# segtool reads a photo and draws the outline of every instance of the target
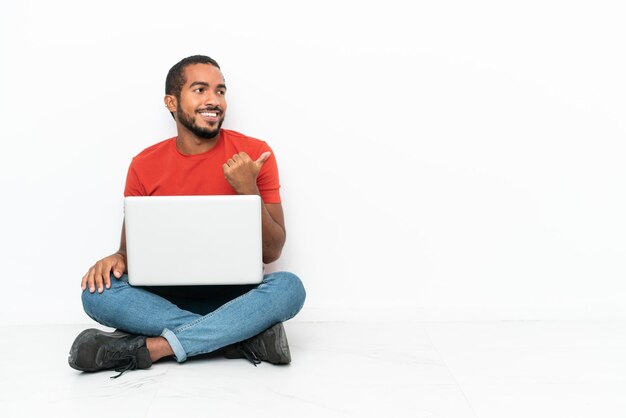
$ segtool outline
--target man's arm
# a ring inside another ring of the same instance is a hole
[[[236,154],[223,165],[224,174],[227,180],[238,194],[252,195],[253,194],[260,195],[256,180],[262,166],[272,153],[264,152],[255,162],[244,152]],[[284,224],[284,216],[281,204],[262,204],[262,219],[263,263],[270,263],[278,259],[282,251],[286,236]]]
[[[83,291],[88,288],[91,293],[94,293],[97,287],[98,292],[102,293],[105,287],[110,289],[110,276],[112,271],[115,277],[119,279],[126,270],[126,250],[125,223],[123,223],[120,244],[120,249],[115,253],[96,262],[83,277],[81,283],[81,287]]]
[[[262,230],[263,252],[263,263],[270,263],[275,261],[279,258],[286,239],[286,234],[284,224],[284,216],[281,204],[262,204]]]

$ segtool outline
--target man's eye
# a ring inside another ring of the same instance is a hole
[[[205,92],[204,91],[204,88],[198,88],[194,90],[194,92],[201,93]]]
[[[225,91],[221,90],[217,92],[218,94],[223,96],[227,93]]]

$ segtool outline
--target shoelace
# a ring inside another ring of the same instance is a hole
[[[238,351],[250,362],[256,367],[257,367],[257,365],[261,363],[261,361],[259,357],[259,354],[248,345],[246,344],[240,344],[237,348]]]
[[[133,370],[137,369],[137,356],[127,351],[114,351],[112,352],[106,352],[104,357],[104,361],[107,362],[113,360],[125,363],[122,365],[114,369],[117,372],[119,372],[119,374],[110,378],[115,379],[119,377],[124,373],[129,370]],[[125,360],[129,361],[124,362]]]

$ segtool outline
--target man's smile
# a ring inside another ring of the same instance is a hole
[[[221,114],[221,113],[218,109],[212,110],[205,109],[201,109],[196,112],[203,118],[201,119],[205,120],[207,122],[218,122]]]

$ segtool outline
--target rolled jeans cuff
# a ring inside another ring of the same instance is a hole
[[[163,337],[167,340],[173,351],[176,361],[180,363],[184,362],[187,358],[187,354],[184,349],[180,342],[176,336],[172,331],[168,329],[164,329],[161,335]]]

